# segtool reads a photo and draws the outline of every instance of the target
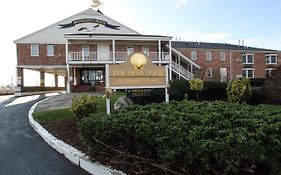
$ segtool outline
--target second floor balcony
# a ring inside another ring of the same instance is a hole
[[[120,63],[125,62],[128,56],[128,52],[114,52],[116,53],[110,52],[68,52],[68,63],[73,64],[105,64]],[[169,52],[149,52],[145,54],[150,58],[153,63],[169,63],[170,61],[170,57]]]

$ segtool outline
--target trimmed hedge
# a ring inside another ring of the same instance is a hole
[[[281,107],[277,106],[261,105],[257,107],[244,104],[221,102],[199,102],[189,101],[175,102],[168,103],[154,104],[143,106],[131,106],[118,112],[113,113],[111,116],[105,115],[97,117],[84,118],[79,125],[81,132],[90,148],[98,150],[103,148],[94,141],[93,137],[101,141],[118,149],[125,150],[132,154],[157,160],[164,164],[168,163],[180,170],[184,169],[189,174],[264,174],[273,175],[280,174],[281,170]]]

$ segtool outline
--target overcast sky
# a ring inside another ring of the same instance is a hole
[[[281,50],[281,0],[101,0],[103,4],[100,9],[104,14],[137,31],[143,34],[166,35],[181,38],[181,40],[192,41],[219,42],[237,44],[239,39],[244,40],[246,45],[256,47]],[[40,0],[11,0],[3,2],[0,8],[0,26],[1,43],[0,72],[1,76],[0,81],[0,85],[9,84],[15,76],[16,68],[16,48],[13,41],[75,14],[90,8],[92,0],[50,0],[46,1]]]

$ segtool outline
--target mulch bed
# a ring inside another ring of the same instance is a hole
[[[61,121],[52,123],[45,123],[41,125],[45,128],[57,138],[85,153],[91,157],[95,161],[97,161],[104,165],[108,165],[115,169],[119,170],[129,175],[159,175],[178,174],[165,171],[166,165],[162,166],[161,164],[153,163],[149,160],[144,159],[128,155],[124,152],[126,154],[121,154],[116,151],[112,149],[106,148],[99,152],[95,151],[90,151],[85,143],[83,138],[78,128],[76,119],[69,119]],[[171,166],[168,167],[171,168]]]

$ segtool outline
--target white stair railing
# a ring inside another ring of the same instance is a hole
[[[185,79],[188,80],[192,79],[194,76],[194,74],[190,72],[186,69],[176,63],[172,61],[171,65],[172,71],[173,71],[180,76]]]

